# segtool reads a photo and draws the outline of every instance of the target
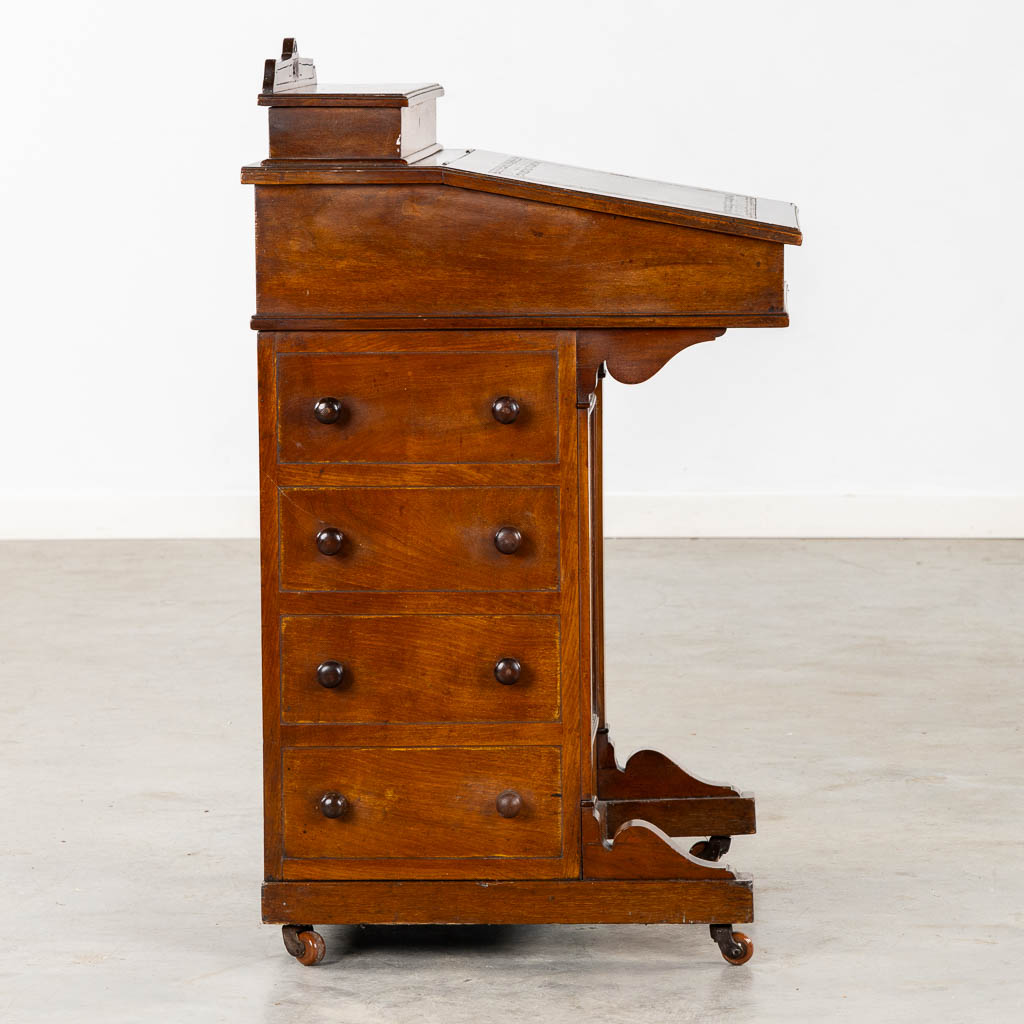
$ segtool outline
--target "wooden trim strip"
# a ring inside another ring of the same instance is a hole
[[[422,881],[362,881],[268,882],[262,888],[263,920],[267,923],[369,924],[476,924],[639,923],[741,923],[753,921],[753,894],[750,879],[740,878],[733,881],[703,880],[618,880]]]
[[[287,723],[280,725],[282,747],[415,747],[514,746],[561,745],[563,728],[561,722],[463,722],[438,721],[418,723],[393,722]],[[578,818],[578,804],[571,812]]]
[[[763,313],[738,313],[724,312],[684,314],[596,314],[583,312],[550,314],[542,312],[529,314],[450,317],[413,317],[402,315],[391,317],[370,317],[347,314],[304,316],[263,313],[252,315],[251,329],[263,331],[327,331],[360,330],[396,331],[462,329],[586,329],[609,328],[722,328],[737,327],[760,328],[789,326],[789,317],[786,311]]]

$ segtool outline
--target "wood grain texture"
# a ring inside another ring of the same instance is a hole
[[[596,741],[597,777],[598,796],[603,800],[649,799],[663,797],[680,797],[740,796],[739,792],[731,786],[708,782],[686,772],[665,755],[655,750],[640,750],[631,755],[624,766],[620,767],[616,760],[613,747],[606,733],[600,732]]]
[[[284,859],[280,876],[285,880],[320,881],[345,880],[456,879],[497,880],[577,877],[578,873],[564,857],[434,857],[418,856],[414,858],[393,857],[345,859],[324,857],[312,859]]]
[[[272,336],[275,353],[327,353],[342,354],[381,353],[415,355],[426,353],[448,354],[457,353],[489,353],[496,364],[512,353],[533,352],[556,352],[560,343],[575,344],[575,332],[547,330],[485,330],[445,329],[435,330],[393,329],[339,330],[333,329],[326,330],[274,332]]]
[[[327,354],[291,354],[278,356],[279,456],[283,463],[347,462],[452,463],[553,462],[557,460],[557,358],[555,353],[385,353]],[[314,403],[323,396],[337,397],[342,411],[337,423],[319,423],[313,412]],[[513,423],[498,423],[492,412],[492,403],[501,396],[514,396],[521,410]]]
[[[555,616],[406,616],[285,616],[281,624],[282,718],[284,722],[329,722],[556,721],[559,716],[559,618]],[[316,667],[329,659],[344,664],[344,679],[339,687],[326,689],[317,682]],[[495,663],[508,656],[520,661],[520,678],[509,686],[495,679]]]
[[[274,106],[269,111],[270,160],[367,161],[405,161],[414,156],[426,155],[423,150],[437,151],[435,103],[427,102],[410,107],[333,107],[323,108]]]
[[[557,488],[488,488],[407,488],[284,489],[280,490],[281,584],[284,589],[336,591],[383,590],[410,591],[553,591],[559,586],[559,493]],[[333,525],[345,533],[344,547],[337,556],[320,554],[314,541],[319,529]],[[522,545],[514,555],[501,554],[494,545],[494,533],[503,526],[514,526],[523,533]]]
[[[443,186],[356,185],[350,186],[256,187],[258,315],[467,316],[630,314],[715,313],[779,313],[784,311],[781,244],[739,237]]]
[[[602,804],[592,807],[584,807],[582,812],[583,826],[582,869],[584,879],[706,879],[734,880],[736,876],[729,869],[691,856],[685,848],[677,844],[664,832],[649,822],[637,820],[625,822],[614,830],[607,828]]]
[[[431,154],[423,164],[391,169],[371,166],[353,167],[321,160],[316,166],[267,167],[265,163],[244,165],[241,170],[241,183],[276,187],[362,184],[380,182],[410,185],[441,184],[453,190],[467,190],[520,199],[540,205],[562,206],[639,221],[646,221],[784,244],[802,244],[802,234],[799,228],[754,221],[704,211],[688,210],[641,201],[570,190],[534,182],[492,177],[461,169],[453,169],[437,163],[438,156]]]
[[[405,167],[435,147],[435,87],[270,94],[271,159],[242,173],[256,189],[262,547],[266,878],[264,916],[284,922],[738,922],[752,919],[752,886],[724,867],[689,856],[669,835],[735,835],[755,830],[751,795],[698,779],[656,751],[640,751],[619,767],[604,722],[600,371],[630,384],[645,381],[677,352],[733,326],[785,326],[782,244],[801,242],[798,229],[447,168],[441,155]],[[508,555],[494,545],[500,527],[509,536]]]
[[[268,113],[271,158],[306,159],[367,159],[398,160],[402,155],[401,128],[401,110],[397,108],[338,108],[272,107]]]
[[[264,838],[264,878],[280,878],[282,856],[281,817],[280,692],[278,603],[279,581],[279,554],[277,520],[277,489],[275,475],[277,465],[276,370],[272,336],[262,334],[257,342],[259,415],[260,518],[261,618]]]
[[[743,794],[736,796],[681,798],[659,798],[643,800],[610,800],[605,802],[605,813],[608,831],[612,833],[631,819],[643,820],[655,825],[670,836],[685,837],[754,834],[756,830],[755,803],[753,796]]]
[[[560,411],[559,463],[561,468],[559,517],[560,545],[561,605],[562,751],[564,807],[563,829],[567,875],[571,868],[578,877],[580,865],[580,839],[581,765],[585,745],[578,726],[580,713],[580,638],[579,623],[580,553],[577,523],[580,512],[577,498],[578,442],[576,427],[574,384],[577,375],[575,336],[564,334],[559,337],[559,377],[558,388]]]
[[[288,748],[283,757],[284,833],[286,855],[291,858],[362,858],[559,857],[562,852],[562,803],[560,749],[556,747],[515,747],[463,748]],[[352,808],[343,820],[325,819],[317,804],[323,793],[334,790],[344,795]],[[514,818],[504,818],[496,809],[497,796],[510,788],[521,794],[524,809]]]
[[[341,592],[321,591],[282,591],[277,599],[282,614],[404,614],[412,612],[424,614],[547,614],[559,612],[565,599],[556,591],[508,591],[486,592],[477,591],[413,592],[404,591],[390,592],[356,591]],[[563,565],[565,548],[563,544]]]
[[[724,333],[725,328],[685,329],[612,329],[579,331],[577,337],[577,359],[579,368],[578,398],[595,392],[598,371],[602,365],[613,378],[621,383],[636,384],[648,380],[678,353],[695,344],[715,339]]]
[[[279,487],[411,487],[485,486],[497,483],[507,487],[558,486],[562,475],[559,466],[552,462],[537,463],[381,463],[352,462],[348,463],[289,463],[279,465],[277,472]]]
[[[281,741],[284,746],[338,747],[343,746],[452,746],[465,747],[521,745],[532,746],[556,746],[562,743],[565,728],[562,722],[524,722],[520,721],[486,722],[441,722],[281,723]]]
[[[638,880],[588,881],[582,880],[489,882],[423,881],[371,882],[270,882],[263,886],[263,920],[268,923],[307,921],[328,924],[436,924],[683,923],[748,922],[753,920],[752,885],[747,879],[732,881],[658,881]]]

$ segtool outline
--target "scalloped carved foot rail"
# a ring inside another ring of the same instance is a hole
[[[587,879],[716,880],[735,883],[738,876],[729,869],[693,856],[658,827],[648,822],[635,820],[624,823],[613,830],[608,827],[605,804],[599,801],[595,805],[583,806],[583,877]]]
[[[670,836],[736,835],[753,834],[756,830],[754,796],[727,785],[708,782],[685,771],[664,754],[653,750],[642,750],[635,753],[620,768],[606,729],[598,732],[596,739],[597,797],[604,805],[608,831],[613,833],[626,823],[638,819],[651,823]]]

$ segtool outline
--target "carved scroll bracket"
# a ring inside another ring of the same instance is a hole
[[[724,334],[725,327],[718,328],[582,330],[577,333],[577,407],[585,408],[594,392],[601,367],[605,366],[609,374],[620,383],[635,384],[648,380],[676,354],[697,343],[712,340]]]

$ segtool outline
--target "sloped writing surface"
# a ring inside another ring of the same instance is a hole
[[[732,218],[798,229],[797,208],[789,203],[640,178],[481,150],[471,150],[446,162],[443,166],[497,178],[521,181],[539,185],[686,210],[696,211]]]

